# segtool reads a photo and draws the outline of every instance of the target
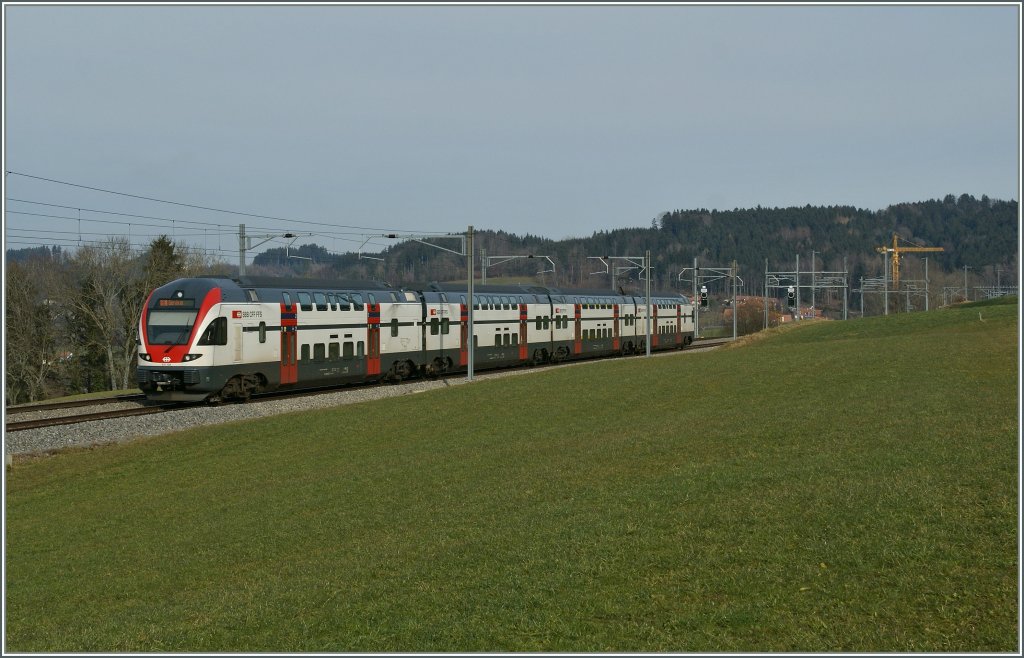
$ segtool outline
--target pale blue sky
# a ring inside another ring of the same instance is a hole
[[[162,6],[8,6],[4,6],[4,170],[185,203],[330,224],[418,231],[463,231],[467,225],[560,238],[627,226],[646,226],[662,210],[843,203],[869,209],[961,193],[1019,200],[1020,6],[998,6]],[[6,197],[174,219],[173,233],[188,235],[187,222],[327,232],[331,229],[137,201],[12,175],[5,176]],[[9,246],[42,230],[77,232],[77,223],[9,212],[77,215],[77,211],[8,201],[5,225]],[[135,241],[161,231],[134,220],[82,211],[85,217],[131,222]],[[227,235],[211,239],[209,231],[197,241],[229,253],[238,244]],[[125,233],[126,225],[85,222],[88,232]],[[318,241],[340,252],[358,247],[333,234]]]

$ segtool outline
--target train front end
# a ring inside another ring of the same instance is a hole
[[[220,390],[223,385],[215,375],[213,364],[213,347],[222,337],[214,335],[221,330],[216,320],[223,297],[222,280],[201,278],[197,279],[179,279],[154,290],[147,300],[140,319],[138,344],[137,381],[140,389],[150,398],[166,401],[201,401]]]

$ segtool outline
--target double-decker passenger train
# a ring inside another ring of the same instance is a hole
[[[424,290],[397,289],[380,282],[347,282],[300,279],[204,277],[175,280],[153,291],[145,303],[139,326],[138,386],[151,398],[172,401],[243,399],[254,393],[439,375],[466,370],[472,348],[475,369],[555,362],[646,351],[646,297],[592,290],[566,290],[528,285],[475,286],[473,298],[473,337],[469,338],[469,301],[465,285],[435,284]],[[680,293],[658,293],[651,298],[651,349],[680,349],[693,341],[695,306]]]

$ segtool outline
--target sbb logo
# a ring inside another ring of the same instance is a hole
[[[242,311],[240,310],[236,310],[232,311],[232,318],[235,319],[241,319],[242,317]]]

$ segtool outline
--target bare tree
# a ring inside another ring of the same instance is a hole
[[[110,389],[128,388],[137,353],[136,326],[143,301],[138,301],[144,287],[141,267],[126,238],[109,238],[101,245],[83,247],[75,254],[66,273],[63,302],[73,316],[73,321],[84,325],[82,334],[86,349],[102,353],[105,358]]]
[[[24,265],[8,263],[5,291],[5,393],[8,404],[41,399],[45,394],[47,382],[61,371],[66,353],[58,326],[57,305],[50,296],[53,270],[52,264],[34,261]]]

